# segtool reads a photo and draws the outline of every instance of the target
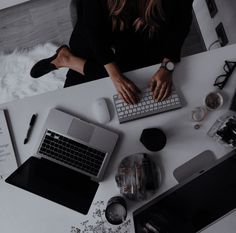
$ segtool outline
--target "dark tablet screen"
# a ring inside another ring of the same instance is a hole
[[[157,232],[164,233],[180,232],[183,233],[194,233],[199,231],[234,209],[236,208],[236,152],[234,151],[217,162],[216,165],[197,177],[185,183],[178,185],[155,199],[143,207],[134,212],[134,218],[136,233],[144,232],[145,228],[152,226],[160,230]]]
[[[38,195],[79,212],[86,215],[88,211],[98,188],[99,184],[91,180],[86,176],[82,175],[77,172],[52,162],[45,159],[39,159],[35,157],[31,157],[23,164],[11,175],[6,179],[6,182]]]

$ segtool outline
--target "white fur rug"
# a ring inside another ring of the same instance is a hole
[[[64,82],[66,77],[67,69],[63,69],[57,70],[46,75],[38,79],[33,79],[30,75],[30,71],[32,67],[36,62],[40,60],[51,56],[56,52],[57,46],[51,43],[47,43],[43,45],[39,45],[35,47],[30,50],[16,50],[10,54],[0,54],[0,103],[3,103],[33,95],[39,94],[54,90],[59,88],[63,88]]]

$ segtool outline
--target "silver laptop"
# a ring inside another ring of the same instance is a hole
[[[118,139],[118,134],[98,126],[84,121],[71,115],[56,109],[51,109],[44,125],[37,144],[36,143],[35,153],[36,157],[40,157],[54,162],[84,174],[96,181],[100,181],[103,175],[114,148]]]

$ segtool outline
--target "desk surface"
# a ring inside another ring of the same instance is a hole
[[[106,204],[107,200],[113,196],[119,194],[114,178],[117,166],[124,156],[138,152],[145,152],[154,155],[163,172],[162,184],[155,197],[178,183],[173,176],[174,169],[203,151],[208,149],[214,152],[217,158],[226,154],[229,150],[213,141],[206,134],[209,129],[216,119],[228,110],[229,103],[236,85],[236,75],[235,71],[223,91],[226,101],[221,109],[210,113],[204,121],[199,131],[193,128],[194,123],[191,119],[191,110],[195,107],[203,105],[203,98],[209,92],[214,90],[213,84],[216,77],[222,73],[225,59],[236,60],[236,45],[230,46],[184,58],[177,66],[174,75],[174,82],[186,101],[186,105],[181,109],[138,120],[120,125],[111,101],[115,90],[109,78],[51,92],[17,101],[7,103],[0,106],[8,110],[19,157],[21,163],[32,155],[37,139],[50,108],[58,108],[92,122],[96,122],[92,114],[91,104],[99,97],[106,97],[110,102],[110,108],[112,115],[112,120],[105,127],[118,131],[121,136],[103,180],[96,195],[92,206],[87,217],[74,211],[12,186],[4,182],[0,182],[0,232],[9,233],[49,233],[53,232],[62,233],[71,233],[71,226],[79,227],[82,231],[81,223],[86,220],[93,221],[93,213],[98,207],[94,204],[101,200]],[[160,127],[167,135],[167,145],[162,151],[155,153],[148,152],[138,141],[143,128]],[[139,87],[145,87],[148,81],[159,66],[155,65],[127,73],[127,77],[136,82]],[[218,222],[203,232],[224,232],[231,233],[236,227],[236,212]],[[38,113],[38,118],[29,143],[24,146],[23,142],[30,119],[33,113]],[[130,217],[133,210],[140,206],[145,202],[139,203],[129,203],[129,209]],[[131,225],[128,232],[134,232],[131,219]]]

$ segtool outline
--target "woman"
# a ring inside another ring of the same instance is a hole
[[[172,81],[172,72],[174,67],[174,63],[179,62],[181,48],[190,28],[192,16],[192,4],[193,0],[77,0],[78,14],[78,21],[70,40],[70,48],[66,46],[61,46],[53,57],[42,60],[35,65],[31,71],[31,76],[37,78],[53,70],[63,67],[68,67],[69,69],[64,87],[74,85],[104,77],[110,76],[119,94],[128,104],[135,104],[138,100],[137,94],[139,91],[135,84],[124,76],[123,72],[155,64],[162,62],[162,65],[148,81],[153,92],[153,99],[162,100],[168,97],[171,91]]]

